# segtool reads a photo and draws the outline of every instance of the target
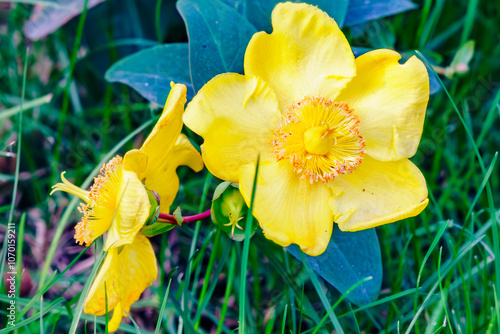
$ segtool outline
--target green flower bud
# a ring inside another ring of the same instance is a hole
[[[144,225],[143,229],[141,231],[142,234],[148,237],[150,237],[161,234],[170,230],[177,225],[156,222],[158,218],[160,213],[159,209],[160,205],[160,197],[158,193],[152,190],[147,189],[148,197],[150,201],[151,205],[150,214],[148,219]]]
[[[245,236],[244,228],[246,221],[245,221],[248,209],[242,196],[238,188],[238,184],[226,182],[222,182],[216,189],[212,203],[212,218],[213,222],[234,240],[239,241],[243,240]],[[256,221],[253,219],[251,229],[251,235],[253,235],[258,225]]]

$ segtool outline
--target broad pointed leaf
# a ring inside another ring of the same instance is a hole
[[[350,26],[393,15],[416,8],[417,6],[409,0],[350,0],[349,8],[348,8],[344,23],[345,26]]]
[[[258,30],[270,32],[272,31],[271,20],[271,14],[276,4],[286,1],[280,0],[220,0],[239,11],[242,15],[246,15],[248,19]],[[318,7],[327,13],[336,20],[337,24],[342,27],[349,3],[349,0],[315,0],[303,1],[293,0],[290,2],[304,2]]]
[[[381,287],[383,270],[382,265],[380,247],[375,229],[371,229],[355,232],[341,232],[335,224],[333,231],[331,240],[326,250],[323,254],[314,257],[305,255],[314,271],[343,294],[354,285],[360,281],[370,276],[373,278],[363,283],[348,294],[347,298],[354,303],[358,305],[363,305],[375,301],[378,297]],[[300,261],[300,254],[298,254],[296,246],[291,246],[286,249]]]
[[[188,57],[189,53],[187,43],[180,43],[176,44],[165,44],[153,47],[140,51],[122,59],[111,66],[107,71],[105,77],[108,82],[119,82],[130,86],[136,90],[145,98],[160,105],[164,105],[170,89],[170,82],[180,83],[185,84],[188,88],[187,94],[189,99],[193,97],[194,93],[189,74],[189,61]]]
[[[189,53],[191,77],[195,91],[199,90],[205,83],[218,74],[229,72],[243,73],[243,60],[245,51],[249,41],[256,31],[255,27],[244,17],[239,14],[235,9],[219,1],[193,0],[179,0],[177,4],[177,8],[186,23],[189,40]]]

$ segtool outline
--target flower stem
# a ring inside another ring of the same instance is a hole
[[[186,223],[193,222],[207,218],[211,215],[211,211],[210,209],[202,213],[196,215],[183,217],[183,222],[181,223]],[[167,214],[163,213],[160,213],[158,217],[158,221],[161,222],[172,224],[178,224],[177,220],[175,219],[174,215]]]

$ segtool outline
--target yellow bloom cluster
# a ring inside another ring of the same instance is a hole
[[[186,89],[185,85],[173,85],[160,119],[140,149],[131,150],[122,158],[117,156],[105,165],[89,191],[76,187],[61,176],[62,182],[55,185],[53,191],[64,191],[80,197],[84,201],[79,209],[84,216],[76,228],[75,238],[79,243],[89,245],[106,232],[105,249],[108,253],[85,301],[84,312],[97,315],[105,314],[106,290],[108,309],[115,309],[108,328],[114,332],[131,305],[157,277],[155,254],[149,240],[139,232],[153,212],[147,190],[153,190],[160,195],[160,212],[167,213],[180,185],[175,168],[184,164],[196,171],[202,170],[204,161],[211,173],[220,179],[237,183],[246,203],[250,204],[257,157],[260,161],[253,213],[268,238],[283,246],[298,244],[305,253],[315,256],[324,252],[330,240],[334,221],[342,231],[357,231],[392,222],[419,214],[428,204],[426,182],[419,169],[408,160],[416,151],[421,137],[429,93],[429,81],[425,66],[414,56],[401,65],[399,53],[389,50],[371,51],[355,59],[345,37],[333,19],[317,8],[306,4],[279,3],[272,13],[273,33],[255,33],[247,48],[244,61],[245,75],[230,73],[218,75],[207,83],[190,102],[185,113]],[[183,120],[188,127],[205,139],[202,147],[203,159],[181,132]],[[231,228],[239,228],[241,202],[221,207],[229,215]]]
[[[327,248],[335,221],[343,231],[356,231],[392,222],[419,214],[428,204],[426,182],[420,171],[407,159],[415,155],[422,132],[429,92],[428,74],[422,62],[413,56],[404,64],[399,63],[401,56],[392,50],[377,50],[369,52],[355,59],[347,40],[333,19],[317,8],[306,4],[279,3],[272,13],[273,33],[258,32],[254,35],[247,48],[244,60],[245,75],[230,73],[222,74],[209,81],[188,105],[184,118],[185,125],[204,138],[202,149],[204,162],[211,173],[224,180],[239,183],[242,195],[249,205],[253,184],[256,158],[260,153],[260,165],[253,213],[268,238],[283,246],[296,243],[309,255],[319,255]]]
[[[167,213],[175,197],[180,183],[175,170],[181,165],[186,165],[198,172],[203,168],[201,156],[181,132],[182,126],[182,116],[186,99],[186,85],[173,85],[161,117],[140,149],[127,152],[124,157],[117,156],[102,167],[101,174],[94,179],[94,183],[89,192],[68,182],[63,173],[61,177],[63,182],[54,185],[52,193],[56,191],[64,191],[79,197],[84,201],[79,208],[83,215],[81,222],[76,225],[75,239],[81,244],[89,245],[95,240],[107,232],[104,250],[108,252],[103,264],[91,287],[84,304],[84,313],[104,316],[106,310],[106,297],[109,311],[115,309],[112,318],[108,325],[110,333],[117,330],[122,318],[145,289],[153,283],[157,276],[156,258],[151,244],[145,236],[139,233],[150,216],[151,206],[147,190],[154,190],[160,197],[160,211]]]

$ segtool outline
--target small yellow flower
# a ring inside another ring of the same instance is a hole
[[[160,197],[160,212],[167,213],[174,199],[179,187],[179,180],[175,171],[179,165],[186,165],[199,172],[203,167],[203,163],[199,154],[186,137],[180,133],[182,126],[182,116],[186,99],[186,87],[181,84],[173,85],[162,114],[154,128],[142,146],[140,150],[135,149],[127,152],[123,158],[117,156],[104,165],[99,176],[94,179],[94,183],[89,191],[84,190],[72,184],[66,180],[63,172],[61,176],[63,183],[54,184],[52,193],[56,191],[64,191],[80,197],[84,202],[79,209],[83,214],[81,222],[77,224],[75,238],[79,243],[88,245],[106,232],[108,232],[104,248],[117,247],[131,243],[150,215],[151,206],[146,189],[157,191]]]
[[[401,65],[399,53],[389,50],[374,50],[355,59],[346,39],[333,19],[317,8],[306,4],[283,3],[277,5],[272,14],[273,34],[255,33],[247,48],[244,63],[245,75],[229,73],[216,76],[202,88],[188,106],[184,115],[184,123],[205,140],[202,151],[206,167],[216,176],[228,182],[240,182],[240,190],[248,205],[251,197],[256,157],[260,152],[261,160],[253,213],[268,238],[283,246],[296,243],[309,255],[320,255],[326,248],[331,236],[334,220],[342,231],[361,230],[392,222],[419,214],[428,204],[426,183],[420,171],[407,159],[415,154],[422,132],[429,92],[428,76],[425,66],[414,56]]]
[[[88,245],[108,231],[105,247],[105,251],[112,247],[118,247],[127,243],[131,243],[149,216],[151,205],[145,187],[134,172],[123,169],[123,158],[117,156],[105,164],[101,170],[101,174],[96,177],[90,191],[84,190],[72,184],[64,177],[64,172],[61,176],[63,183],[54,184],[52,193],[56,191],[64,191],[79,197],[86,202],[80,204],[79,210],[83,215],[82,219],[75,227],[75,238],[78,243]]]
[[[79,208],[83,215],[81,222],[76,225],[75,239],[81,244],[89,245],[96,239],[107,232],[104,248],[108,253],[91,287],[84,304],[84,312],[88,314],[103,315],[106,311],[106,297],[108,304],[108,311],[114,310],[109,326],[109,332],[116,331],[122,319],[130,309],[131,304],[139,298],[144,289],[152,284],[157,276],[157,266],[154,251],[148,239],[139,232],[150,216],[151,206],[147,191],[152,189],[160,196],[160,211],[167,213],[179,188],[179,180],[176,173],[177,166],[186,165],[198,172],[204,167],[199,154],[184,135],[180,134],[182,127],[182,116],[186,99],[186,87],[182,84],[173,85],[161,117],[140,149],[127,152],[123,158],[117,156],[102,167],[101,174],[94,179],[94,183],[89,192],[68,182],[63,173],[61,177],[63,182],[55,185],[52,192],[64,191],[77,196],[84,201]]]

